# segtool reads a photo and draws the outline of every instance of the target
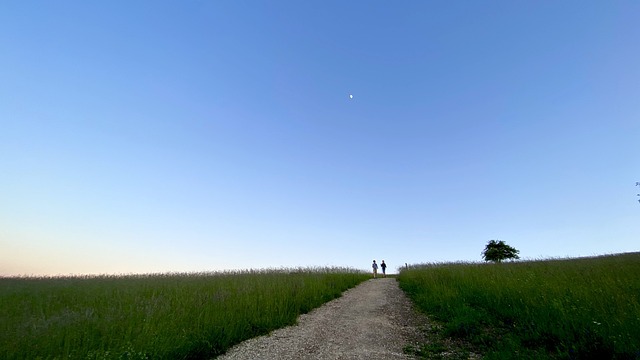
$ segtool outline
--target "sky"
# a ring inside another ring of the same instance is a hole
[[[407,263],[482,261],[481,253],[488,240],[499,239],[519,250],[522,259],[576,257],[639,251],[640,229],[640,146],[640,4],[636,1],[156,1],[5,1],[0,6],[0,276],[193,272],[247,269],[337,266],[368,270],[373,259],[386,261],[391,272]]]

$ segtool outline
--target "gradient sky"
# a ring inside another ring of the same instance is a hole
[[[330,265],[368,269],[372,259],[386,260],[393,272],[399,265],[439,261],[481,261],[481,252],[489,239],[500,239],[520,250],[522,258],[576,257],[640,250],[640,187],[633,186],[640,180],[640,2],[632,1],[153,1],[7,1],[0,3],[0,275],[43,275],[198,271]]]

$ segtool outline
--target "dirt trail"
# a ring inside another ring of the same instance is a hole
[[[417,327],[425,324],[424,319],[413,310],[411,302],[399,288],[395,278],[379,278],[367,281],[356,287],[345,292],[342,297],[334,300],[311,312],[300,317],[297,325],[277,330],[268,335],[248,340],[231,349],[228,353],[218,358],[227,360],[234,359],[397,359],[409,359],[413,357],[402,353],[405,346],[422,340],[422,333]]]

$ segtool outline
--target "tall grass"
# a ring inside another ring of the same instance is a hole
[[[531,358],[582,359],[640,359],[640,253],[602,257],[493,264],[461,263],[420,265],[404,270],[399,275],[400,285],[424,312],[443,322],[442,332],[444,336],[464,339],[486,354],[487,359]]]
[[[244,340],[293,323],[298,316],[340,295],[344,291],[368,278],[368,274],[348,269],[329,268],[190,274],[162,274],[130,276],[67,277],[63,278],[0,278],[0,359],[205,359],[221,354],[233,345]]]

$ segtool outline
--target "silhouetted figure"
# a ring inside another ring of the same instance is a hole
[[[387,265],[385,263],[383,259],[380,266],[381,267],[383,275],[383,277],[386,277],[386,269]]]
[[[376,278],[377,276],[377,272],[378,266],[375,260],[373,260],[372,268],[373,270],[373,278]]]

